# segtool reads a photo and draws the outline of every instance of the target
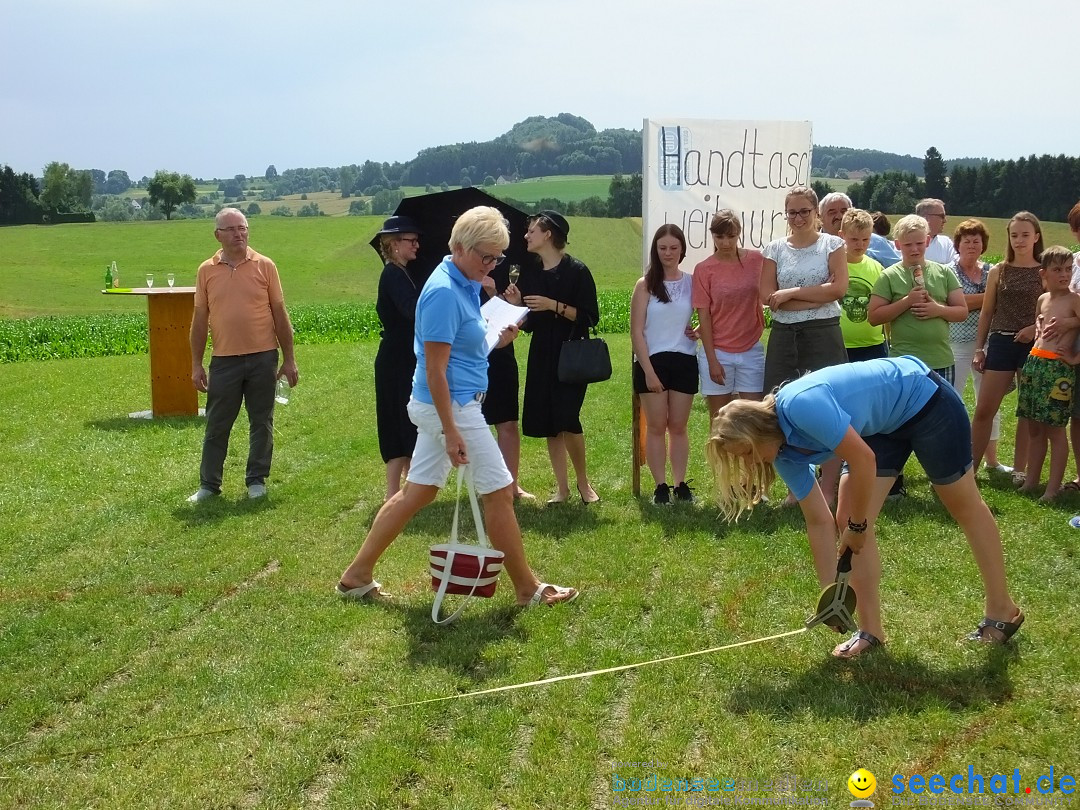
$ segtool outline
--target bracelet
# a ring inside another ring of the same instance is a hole
[[[566,304],[561,302],[556,302],[556,315],[561,317],[565,317]]]
[[[864,533],[868,527],[868,520],[864,519],[861,523],[855,523],[849,517],[847,520],[847,525],[848,531],[855,533]]]
[[[985,354],[986,353],[986,349],[984,348],[977,348],[975,354],[980,353],[980,352]]]

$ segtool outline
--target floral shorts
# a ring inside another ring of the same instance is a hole
[[[1038,349],[1032,349],[1020,372],[1017,416],[1055,427],[1066,427],[1071,415],[1075,373],[1074,369],[1053,353]]]

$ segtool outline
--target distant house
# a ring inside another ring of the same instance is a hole
[[[500,175],[496,180],[496,185],[502,185],[515,183],[518,179],[516,175],[510,176],[504,175]]]
[[[137,200],[131,199],[130,201],[132,209],[137,210],[141,210],[142,206]]]

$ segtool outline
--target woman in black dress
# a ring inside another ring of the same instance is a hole
[[[417,436],[417,430],[407,412],[416,360],[413,346],[416,304],[424,281],[406,267],[408,263],[416,258],[421,230],[411,218],[404,216],[391,216],[378,233],[381,254],[386,262],[379,283],[376,310],[382,326],[381,339],[374,365],[377,427],[381,455],[386,466],[386,501],[398,492],[407,473]]]
[[[503,296],[511,303],[528,306],[531,311],[522,329],[532,333],[527,367],[521,430],[526,436],[547,438],[549,454],[558,489],[548,503],[566,502],[570,495],[567,464],[568,455],[574,467],[578,492],[584,504],[591,504],[600,499],[588,480],[584,437],[580,417],[587,386],[566,384],[558,380],[558,364],[562,343],[569,338],[576,322],[578,333],[598,323],[599,311],[595,283],[587,266],[564,252],[570,226],[562,215],[553,211],[542,211],[531,222],[525,238],[528,251],[541,259],[541,268],[524,268],[517,285],[510,285]]]
[[[520,455],[519,404],[519,371],[512,341],[504,347],[493,349],[488,355],[488,386],[482,409],[486,422],[496,428],[497,443],[514,481],[514,500],[534,500],[535,496],[522,488],[519,479]],[[499,289],[505,290],[520,273],[520,266],[503,263],[495,267],[482,281],[483,293],[481,297],[481,304],[500,294]]]

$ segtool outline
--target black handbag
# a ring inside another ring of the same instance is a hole
[[[585,326],[585,334],[578,338],[574,338],[580,321],[575,322],[569,339],[562,343],[558,366],[558,377],[560,382],[567,384],[587,384],[608,380],[612,375],[612,368],[608,346],[602,338],[597,337],[595,327],[592,327],[594,337],[589,337],[589,326]]]

